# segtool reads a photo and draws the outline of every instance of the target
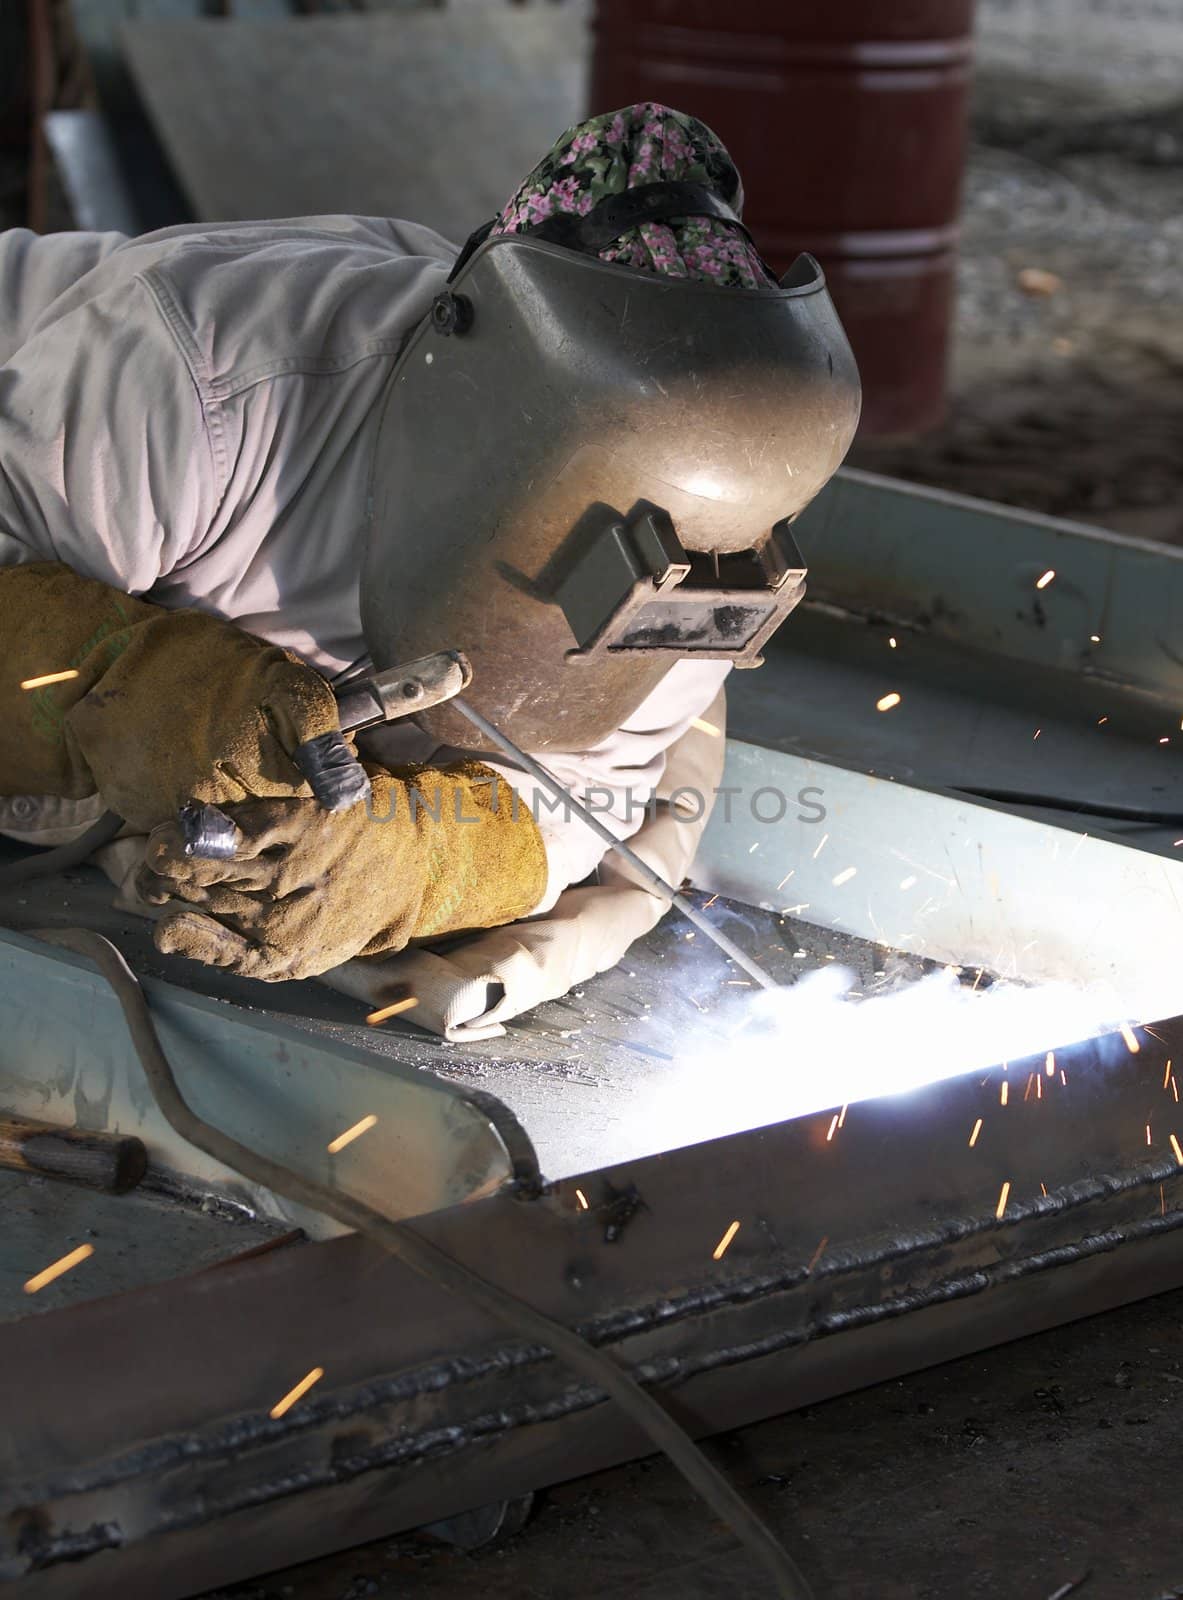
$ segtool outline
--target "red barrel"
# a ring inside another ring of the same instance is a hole
[[[859,364],[864,388],[863,433],[878,435],[915,432],[934,426],[943,417],[948,336],[954,297],[958,210],[966,141],[974,0],[619,0],[597,0],[591,97],[593,114],[648,99],[697,115],[725,141],[744,179],[746,221],[768,261],[782,270],[804,249],[820,258]]]

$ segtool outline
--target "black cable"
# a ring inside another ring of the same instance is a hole
[[[1037,808],[1057,809],[1087,816],[1170,826],[1183,826],[1183,813],[1176,811],[1159,811],[1138,806],[1109,803],[1084,802],[1057,797],[1004,789],[957,786],[953,792],[1005,804],[1025,805]]]
[[[149,1085],[164,1119],[184,1139],[247,1178],[291,1200],[331,1216],[374,1241],[406,1265],[443,1288],[479,1306],[522,1337],[546,1345],[567,1366],[602,1389],[642,1429],[753,1556],[762,1561],[783,1600],[813,1600],[808,1583],[775,1535],[664,1406],[610,1355],[595,1348],[577,1332],[470,1269],[403,1222],[397,1223],[353,1197],[298,1174],[232,1138],[194,1113],[182,1095],[158,1037],[142,987],[117,947],[99,933],[82,929],[35,930],[34,937],[72,950],[94,961],[116,995]]]

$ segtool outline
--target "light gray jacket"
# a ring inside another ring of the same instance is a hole
[[[166,607],[198,606],[294,651],[332,679],[368,665],[359,612],[358,581],[367,515],[366,488],[383,395],[407,333],[425,316],[455,257],[455,248],[426,227],[394,220],[329,216],[297,220],[186,226],[131,239],[118,234],[37,235],[19,229],[0,235],[0,566],[48,558]],[[610,790],[596,800],[622,838],[644,821],[644,803],[663,779],[667,751],[716,697],[727,665],[681,663],[619,732],[592,750],[546,757],[551,770],[578,790]],[[540,910],[596,866],[604,847],[580,820],[542,812],[551,877]],[[26,797],[0,802],[0,830],[49,843],[95,808]],[[387,760],[428,758],[420,737],[408,729],[403,742],[388,736],[380,752]],[[528,797],[531,784],[502,768]]]

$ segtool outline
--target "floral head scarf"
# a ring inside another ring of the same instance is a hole
[[[721,141],[699,120],[654,103],[644,103],[590,119],[567,131],[527,178],[494,222],[492,235],[521,232],[557,213],[587,214],[600,199],[634,188],[668,180],[694,182],[711,189],[739,214],[743,198],[740,177]],[[601,260],[677,278],[692,278],[745,289],[766,289],[777,285],[746,235],[732,223],[711,217],[689,217],[665,222],[646,222],[628,230],[597,254]]]

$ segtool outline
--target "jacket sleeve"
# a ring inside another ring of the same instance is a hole
[[[202,400],[188,365],[150,288],[134,277],[80,301],[62,315],[44,317],[0,367],[0,566],[39,560],[58,561],[126,593],[143,594],[180,563],[200,539],[216,510],[222,476]]]
[[[22,227],[0,232],[0,363],[7,362],[15,351],[24,343],[40,318],[63,295],[126,239],[119,233],[72,232],[42,236]]]

